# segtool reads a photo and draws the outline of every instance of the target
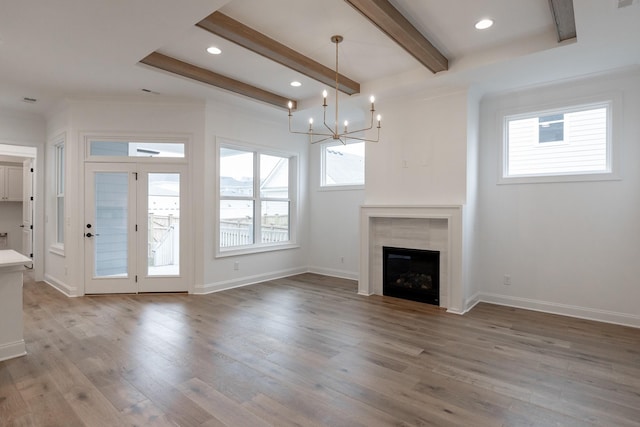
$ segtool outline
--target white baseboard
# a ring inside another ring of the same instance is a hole
[[[63,282],[48,274],[45,274],[44,281],[46,283],[63,294],[68,297],[74,297],[78,296],[78,291],[76,287],[71,287],[63,283]]]
[[[345,279],[358,280],[359,274],[358,272],[352,272],[344,270],[332,269],[322,267],[310,266],[308,268],[308,272],[322,275],[327,276]]]
[[[478,293],[478,302],[484,302],[513,307],[573,317],[638,328],[640,328],[640,315],[635,315],[604,310],[576,306],[551,302],[530,299],[489,293]]]
[[[305,268],[295,268],[251,276],[247,276],[240,278],[196,286],[195,285],[194,294],[199,295],[212,293],[231,289],[255,284],[258,283],[304,273],[309,271]]]
[[[465,301],[465,306],[464,313],[465,313],[471,310],[476,305],[481,302],[481,294],[482,293],[478,292],[469,298]]]
[[[8,343],[0,345],[0,362],[6,360],[26,355],[27,354],[24,339],[16,342]]]

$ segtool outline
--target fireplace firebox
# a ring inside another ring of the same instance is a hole
[[[384,246],[383,251],[383,295],[390,296],[428,303],[439,306],[440,251],[388,247]]]

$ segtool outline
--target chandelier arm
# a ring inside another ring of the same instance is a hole
[[[352,139],[360,141],[371,142],[379,142],[380,130],[380,128],[377,128],[377,135],[375,140],[373,139],[365,138],[361,137],[349,136],[346,134],[341,135],[341,137],[345,136],[346,138],[344,139]]]
[[[369,126],[365,128],[362,128],[341,133],[336,136],[340,137],[350,135],[361,132],[367,131],[372,129],[374,125],[374,121],[373,119],[375,111],[372,108],[371,113],[371,121]]]
[[[291,122],[291,117],[293,116],[289,116],[289,132],[295,134],[313,135],[331,137],[333,136],[333,133],[330,134],[317,132],[311,131],[297,131],[292,129]]]
[[[315,144],[323,142],[333,138],[333,135],[327,135],[325,138],[318,140],[315,141],[311,140],[311,134],[310,137],[310,142],[311,144]],[[318,135],[325,135],[323,134],[315,134]]]
[[[290,133],[297,134],[315,136],[324,136],[328,138],[333,137],[333,134],[319,133],[316,132],[300,131],[291,130]]]

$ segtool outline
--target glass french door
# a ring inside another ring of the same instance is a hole
[[[85,222],[84,226],[85,258],[85,294],[159,292],[180,292],[188,289],[181,261],[185,236],[181,215],[184,211],[185,167],[180,165],[159,165],[128,163],[86,163],[85,168]]]

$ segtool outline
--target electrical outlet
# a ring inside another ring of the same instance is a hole
[[[239,270],[240,266],[239,261],[235,261],[234,264],[234,270],[237,270],[235,271]]]
[[[510,286],[512,284],[511,280],[511,276],[506,274],[505,273],[503,280],[503,284],[507,286]]]

